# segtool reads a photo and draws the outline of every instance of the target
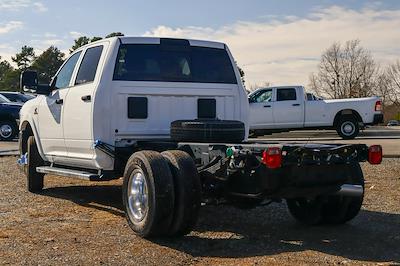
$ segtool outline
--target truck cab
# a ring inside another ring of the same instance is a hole
[[[94,141],[99,140],[117,147],[127,146],[138,140],[170,139],[170,122],[181,119],[196,119],[213,118],[223,120],[236,120],[245,122],[248,129],[248,108],[246,95],[232,57],[226,45],[217,42],[155,38],[119,37],[105,39],[82,47],[73,52],[60,68],[53,80],[54,86],[48,94],[40,96],[26,104],[21,111],[21,130],[29,125],[35,133],[38,148],[43,159],[52,163],[96,169],[112,170],[114,166],[113,159],[93,148]]]

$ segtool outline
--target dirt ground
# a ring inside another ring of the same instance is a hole
[[[122,210],[120,181],[93,183],[52,176],[46,177],[45,184],[46,188],[41,195],[26,193],[24,177],[17,169],[15,157],[1,157],[0,165],[0,265],[14,264],[33,265],[101,265],[189,265],[193,264],[246,265],[284,264],[288,265],[309,264],[400,264],[400,159],[385,159],[382,165],[374,166],[363,164],[366,181],[366,199],[361,213],[347,225],[335,226],[308,227],[296,223],[289,214],[284,203],[274,204],[249,210],[241,210],[226,206],[203,207],[198,225],[190,235],[177,239],[160,239],[144,240],[135,236],[126,223]]]

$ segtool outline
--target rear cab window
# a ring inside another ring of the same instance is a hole
[[[119,50],[114,71],[113,80],[130,81],[150,81],[173,82],[215,83],[237,84],[236,76],[229,55],[225,49],[214,48],[194,46],[190,46],[188,41],[182,40],[182,42],[173,45],[155,44],[121,44]]]

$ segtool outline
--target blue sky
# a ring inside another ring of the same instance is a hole
[[[161,1],[150,0],[142,1],[89,1],[0,0],[0,56],[7,59],[25,44],[33,46],[38,53],[52,44],[67,52],[74,39],[80,35],[103,36],[114,31],[120,31],[128,35],[139,36],[143,35],[197,38],[217,40],[227,42],[236,59],[246,72],[248,85],[270,81],[274,84],[291,83],[303,84],[307,82],[309,73],[316,70],[320,54],[334,41],[345,41],[351,39],[360,39],[363,45],[372,52],[377,61],[385,63],[400,57],[398,45],[400,36],[400,1],[393,0],[383,1],[313,1],[242,1],[235,0],[225,1],[220,0],[184,1],[179,0]]]

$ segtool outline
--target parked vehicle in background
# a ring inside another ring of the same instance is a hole
[[[22,72],[21,87],[41,95],[26,103],[21,110],[20,139],[20,163],[26,176],[28,191],[36,193],[43,189],[44,174],[53,174],[95,181],[123,178],[122,201],[129,226],[140,236],[177,236],[189,233],[195,225],[201,204],[231,204],[248,208],[286,199],[291,213],[299,221],[310,224],[338,224],[347,222],[357,215],[362,205],[364,190],[364,181],[359,162],[368,161],[373,164],[379,164],[383,158],[381,146],[329,144],[248,143],[248,101],[236,64],[226,44],[196,40],[156,38],[115,37],[91,43],[74,51],[61,67],[50,85],[37,85],[37,73],[30,71]]]
[[[399,121],[395,120],[390,120],[387,125],[388,126],[399,126],[400,125]]]
[[[0,94],[0,140],[11,140],[17,136],[18,134],[19,112],[23,104],[15,103],[12,102]]]
[[[325,100],[310,93],[305,93],[304,87],[300,86],[282,86],[280,87],[271,87],[258,89],[249,95],[250,113],[250,128],[255,135],[259,135],[264,133],[269,130],[278,131],[286,131],[305,128],[316,129],[335,129],[340,136],[344,139],[353,139],[359,134],[359,130],[367,125],[374,125],[383,122],[382,105],[381,100],[377,97]]]
[[[17,102],[24,103],[32,99],[36,96],[29,94],[17,92],[4,91],[0,91],[0,95],[4,96],[6,98],[12,102]]]

